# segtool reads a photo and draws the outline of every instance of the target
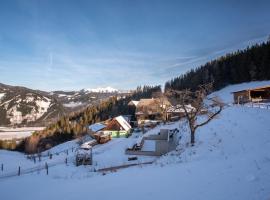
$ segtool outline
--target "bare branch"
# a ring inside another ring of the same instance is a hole
[[[201,85],[199,86],[197,91],[193,92],[187,89],[182,91],[174,90],[170,90],[166,91],[166,95],[177,100],[181,107],[184,111],[186,117],[189,124],[191,135],[191,143],[194,144],[195,140],[195,132],[197,128],[205,125],[208,123],[218,115],[222,110],[224,106],[224,104],[216,97],[208,98],[207,96],[212,90],[212,83],[208,83],[210,84]],[[207,119],[203,122],[199,124],[197,124],[197,116],[201,115],[202,114],[206,115]],[[191,104],[194,109],[195,110],[188,111],[186,106],[187,104]],[[218,110],[214,110],[214,108],[218,108]]]

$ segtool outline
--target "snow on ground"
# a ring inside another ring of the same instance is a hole
[[[35,131],[43,130],[45,128],[43,127],[26,127],[16,128],[4,127],[0,127],[0,140],[6,140],[15,139],[24,138],[30,136]]]
[[[156,141],[152,140],[145,140],[143,146],[141,150],[144,151],[155,151],[156,147]]]
[[[93,152],[94,166],[84,166],[76,167],[70,162],[67,166],[63,163],[50,168],[48,177],[44,170],[23,176],[6,179],[0,179],[0,188],[1,198],[6,200],[31,199],[64,199],[68,200],[86,198],[98,200],[114,199],[145,200],[153,199],[157,200],[161,199],[180,200],[178,199],[201,200],[215,199],[224,200],[237,200],[241,199],[250,200],[270,200],[270,127],[269,122],[270,110],[264,109],[239,106],[230,106],[225,108],[217,119],[215,119],[205,126],[199,128],[196,134],[196,144],[193,148],[188,145],[189,134],[185,125],[181,126],[181,140],[177,150],[159,158],[151,165],[133,167],[119,170],[113,173],[105,173],[95,172],[94,168],[107,166],[127,162],[127,156],[123,154],[125,148],[135,143],[139,140],[141,133],[137,133],[133,137],[114,139],[107,144],[94,146]],[[19,164],[29,166],[35,165],[32,161],[26,160],[23,154],[14,152],[0,151],[0,162],[6,162],[13,166]],[[230,91],[242,88],[238,85],[230,89],[226,88],[215,93],[225,99],[230,96]],[[77,144],[74,140],[56,147],[49,151],[58,152]],[[165,127],[176,128],[185,122],[181,121],[163,126],[159,126],[147,133],[158,133],[159,129]],[[63,159],[68,156],[64,153],[54,156],[52,160]],[[44,158],[41,163],[50,162],[48,158]],[[152,157],[148,158],[139,158],[139,163]]]
[[[5,95],[5,93],[0,93],[0,102],[1,100]]]

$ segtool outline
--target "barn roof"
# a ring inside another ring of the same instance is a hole
[[[122,126],[122,127],[125,131],[129,131],[131,128],[130,124],[129,124],[123,116],[119,116],[114,119]]]
[[[138,105],[139,101],[137,101],[133,100],[129,102],[128,105],[131,106],[133,105],[136,106]]]

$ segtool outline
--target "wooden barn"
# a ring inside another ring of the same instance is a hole
[[[129,135],[131,131],[131,125],[129,124],[127,119],[123,116],[118,116],[108,121],[106,126],[101,132],[105,134],[110,134],[112,138],[113,137],[125,137]]]
[[[233,92],[234,102],[236,104],[242,104],[250,102],[269,102],[270,100],[270,86],[263,86],[265,87],[260,87],[249,89]]]
[[[137,105],[136,110],[136,117],[138,121],[139,122],[145,120],[159,120],[163,119],[163,113],[167,108],[171,106],[171,104],[167,99],[163,99],[154,98],[150,99],[141,99]]]

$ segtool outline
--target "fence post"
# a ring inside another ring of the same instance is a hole
[[[68,156],[68,150],[67,148],[66,153]]]
[[[49,158],[52,159],[52,154],[50,154]]]
[[[5,170],[4,169],[4,164],[2,162],[1,167],[1,171]]]
[[[38,156],[39,158],[39,162],[41,162],[41,154],[39,152]]]
[[[72,148],[72,153],[73,151],[73,146]]]
[[[19,165],[18,171],[18,175],[19,177],[21,173],[21,169]]]
[[[67,158],[65,158],[65,162],[67,166]]]
[[[48,174],[48,165],[46,161],[45,166],[47,176]]]

